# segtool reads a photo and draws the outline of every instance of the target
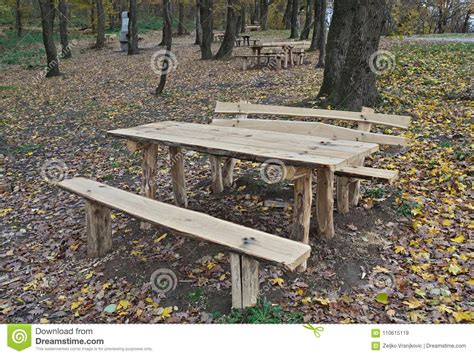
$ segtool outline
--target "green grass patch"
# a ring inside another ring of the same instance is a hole
[[[233,323],[264,324],[293,323],[303,323],[303,313],[295,312],[285,312],[279,305],[275,305],[265,300],[259,300],[256,306],[247,308],[243,310],[233,309],[230,314],[222,317],[221,321],[224,323]]]

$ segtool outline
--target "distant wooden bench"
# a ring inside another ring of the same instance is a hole
[[[247,31],[260,31],[261,27],[260,25],[247,25],[246,28]]]
[[[256,59],[257,65],[261,65],[262,59],[265,59],[265,65],[271,67],[276,70],[282,69],[282,65],[284,58],[284,54],[278,53],[263,53],[265,54],[253,55],[237,55],[233,57],[242,59],[242,70],[244,71],[248,69],[252,62],[252,59]]]
[[[237,308],[242,308],[256,304],[259,286],[258,269],[258,258],[280,264],[293,271],[305,262],[310,254],[310,245],[283,238],[215,218],[205,214],[160,202],[128,192],[94,181],[78,177],[60,182],[58,186],[85,199],[87,242],[88,257],[103,256],[112,249],[111,209],[117,210],[153,224],[161,225],[189,236],[195,238],[220,245],[230,250],[230,254],[232,289],[232,307]]]
[[[267,105],[250,104],[246,102],[235,103],[217,102],[215,110],[216,114],[228,114],[237,115],[238,119],[214,119],[211,124],[221,126],[229,126],[269,131],[274,131],[316,136],[337,139],[375,143],[383,145],[397,145],[404,146],[408,143],[403,137],[370,132],[372,125],[381,125],[407,129],[410,121],[410,117],[397,115],[377,114],[371,109],[363,108],[362,112],[355,112],[291,107]],[[357,206],[360,196],[360,184],[359,179],[373,179],[383,181],[392,184],[398,176],[398,171],[392,171],[363,167],[365,157],[359,157],[352,162],[352,166],[336,170],[337,180],[337,207],[339,212],[347,214],[350,205]],[[357,122],[358,130],[316,122],[310,122],[283,120],[246,119],[250,114],[257,115],[277,115],[291,117],[306,117],[322,119],[339,120]],[[235,162],[226,159],[223,172],[225,185],[230,186],[233,182],[232,172]]]

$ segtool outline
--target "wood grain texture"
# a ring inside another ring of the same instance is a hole
[[[173,189],[175,205],[182,207],[187,207],[188,203],[186,189],[186,182],[184,168],[184,155],[180,147],[174,147],[172,146],[169,148],[170,154],[171,171],[172,179]]]
[[[329,169],[321,168],[317,170],[317,189],[316,214],[318,233],[325,238],[332,238],[334,235],[333,210],[334,206],[333,190],[334,182],[334,172]]]
[[[141,146],[143,150],[142,169],[142,195],[148,198],[154,199],[156,192],[157,163],[157,144],[146,144]],[[143,229],[150,229],[152,225],[148,222],[141,222],[140,227]]]
[[[211,187],[213,194],[216,194],[221,193],[224,189],[222,169],[222,161],[221,157],[213,155],[209,156],[211,168]]]
[[[87,248],[87,253],[89,258],[101,257],[108,253],[112,247],[111,213],[110,209],[92,200],[86,200],[85,206],[86,218]]]

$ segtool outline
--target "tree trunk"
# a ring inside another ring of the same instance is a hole
[[[184,24],[185,18],[185,7],[183,2],[180,2],[178,6],[178,33],[176,33],[180,36],[187,34],[187,32]]]
[[[166,46],[166,51],[164,59],[162,63],[162,69],[160,79],[160,83],[156,89],[155,94],[157,95],[161,94],[166,84],[167,76],[171,66],[174,65],[170,61],[171,50],[172,42],[172,37],[171,33],[172,29],[171,14],[171,0],[163,0],[163,16],[164,28],[166,28],[169,33],[162,39],[167,41],[163,44]]]
[[[60,40],[62,48],[61,54],[61,58],[63,59],[72,58],[71,48],[69,47],[68,36],[68,7],[67,0],[60,0],[58,6],[59,24]]]
[[[260,27],[262,31],[267,30],[268,11],[269,1],[270,0],[260,0]]]
[[[211,48],[213,37],[213,0],[200,0],[200,16],[202,32],[202,38],[200,47],[201,49],[201,59],[205,60],[209,60],[213,58]]]
[[[17,32],[17,36],[20,37],[22,36],[22,25],[21,4],[21,0],[16,0],[15,12],[16,18],[15,27]]]
[[[287,0],[286,6],[283,18],[283,22],[286,30],[288,30],[292,27],[291,26],[292,8],[293,0]]]
[[[219,49],[214,58],[217,59],[227,59],[231,57],[234,46],[237,27],[238,12],[237,9],[239,0],[227,0],[227,14],[226,27],[224,37],[221,45]]]
[[[96,0],[96,5],[98,21],[98,27],[97,34],[96,43],[95,47],[99,49],[104,47],[105,43],[105,13],[102,0]]]
[[[138,43],[138,39],[137,16],[137,0],[129,0],[129,13],[128,36],[128,55],[134,55],[139,53]]]
[[[240,14],[241,22],[240,31],[241,33],[245,33],[246,29],[246,15],[245,6],[243,3],[241,6]]]
[[[322,0],[315,0],[314,9],[314,13],[313,30],[311,42],[309,49],[309,51],[314,51],[318,48],[319,44],[319,38],[320,24],[319,20],[320,4]]]
[[[162,40],[159,46],[165,46],[165,47],[170,43],[172,42],[172,24],[170,19],[169,21],[164,17],[169,16],[171,20],[171,2],[172,1],[164,0],[163,1],[163,15],[164,23],[163,21]],[[167,12],[169,14],[164,14]]]
[[[315,0],[307,0],[306,8],[305,21],[303,29],[300,36],[300,40],[307,40],[309,37],[310,32],[312,27],[313,27],[314,17],[314,4]]]
[[[325,68],[326,40],[326,24],[325,20],[326,16],[327,0],[318,0],[318,21],[319,25],[318,30],[318,38],[317,36],[318,43],[319,55],[318,64],[315,66],[318,68]]]
[[[94,6],[94,1],[96,0],[91,0],[90,15],[91,27],[92,33],[96,33],[97,30],[96,25],[96,6]]]
[[[385,0],[352,0],[343,3],[349,6],[348,11],[336,13],[343,18],[333,18],[336,24],[343,22],[351,24],[347,37],[345,31],[337,31],[340,35],[335,42],[339,44],[344,40],[349,42],[341,61],[341,50],[333,52],[337,55],[330,56],[328,51],[327,66],[330,60],[336,60],[339,76],[333,76],[333,82],[329,88],[330,92],[328,99],[330,104],[336,108],[346,108],[352,110],[360,110],[362,106],[373,106],[378,95],[375,74],[370,68],[369,61],[378,48],[380,38],[386,19],[387,4]],[[329,66],[334,70],[334,64]]]
[[[349,40],[352,23],[354,16],[354,12],[357,7],[354,3],[354,0],[345,1],[335,0],[334,5],[333,14],[327,40],[326,51],[326,60],[322,86],[321,87],[318,96],[328,96],[338,81],[345,59],[349,45]]]
[[[194,44],[197,45],[201,45],[202,37],[202,30],[200,16],[200,4],[199,6],[200,0],[196,0],[195,15],[195,40]]]
[[[251,13],[251,18],[250,20],[252,25],[256,25],[255,24],[260,22],[260,11],[259,0],[254,0],[254,3],[253,10]]]
[[[52,14],[54,10],[54,6],[52,0],[39,0],[42,28],[43,41],[47,57],[47,62],[46,77],[60,76],[59,65],[59,61],[54,40],[52,26]]]
[[[291,24],[291,26],[290,39],[295,39],[299,38],[299,26],[300,28],[299,19],[299,0],[292,0]]]

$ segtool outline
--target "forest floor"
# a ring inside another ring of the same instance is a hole
[[[0,181],[8,182],[12,189],[0,195],[0,322],[80,323],[99,322],[314,322],[318,323],[471,322],[473,278],[472,127],[473,96],[471,79],[474,56],[474,44],[409,43],[395,39],[385,39],[381,46],[394,54],[396,60],[377,79],[381,97],[377,112],[409,115],[414,118],[408,132],[398,132],[411,140],[408,149],[383,149],[368,160],[370,166],[400,170],[400,179],[393,187],[364,181],[362,203],[345,216],[335,213],[336,236],[328,241],[317,236],[313,227],[310,238],[312,252],[306,273],[289,273],[273,265],[261,264],[261,301],[258,307],[242,312],[231,311],[229,255],[217,246],[197,242],[160,227],[141,232],[138,221],[119,213],[113,213],[113,252],[103,259],[87,259],[86,254],[83,201],[45,181],[44,168],[57,169],[67,177],[82,175],[136,193],[140,192],[141,155],[128,153],[124,141],[106,136],[108,130],[164,120],[207,123],[212,119],[215,102],[244,100],[268,104],[318,106],[317,95],[323,71],[315,68],[317,53],[310,53],[305,65],[277,72],[256,70],[240,71],[240,61],[202,61],[191,36],[174,39],[173,50],[178,66],[170,74],[163,96],[151,95],[159,80],[150,63],[159,42],[158,33],[143,34],[141,54],[132,57],[118,51],[117,44],[99,51],[90,49],[88,41],[79,41],[73,48],[73,59],[61,61],[61,77],[41,79],[41,68],[9,65],[2,70],[0,118]],[[185,167],[191,209],[287,238],[291,219],[292,187],[290,183],[268,185],[260,180],[258,164],[239,162],[236,187],[217,196],[210,193],[210,168],[206,155],[188,152]],[[172,189],[166,148],[159,148],[158,200],[172,203]],[[149,276],[158,268],[170,268],[179,279],[175,290],[165,295],[153,292]],[[282,200],[281,208],[268,206],[268,200]],[[235,53],[249,53],[249,48],[238,48]],[[268,37],[282,40],[274,30]]]

